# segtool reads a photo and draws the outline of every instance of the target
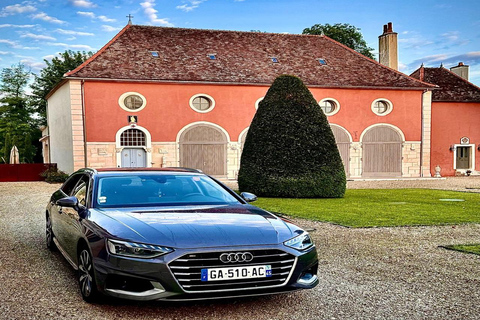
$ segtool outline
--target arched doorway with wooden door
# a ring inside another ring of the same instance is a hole
[[[178,141],[179,145],[179,152],[180,166],[190,168],[199,169],[210,175],[223,177],[227,175],[227,145],[229,138],[221,127],[208,123],[196,123],[184,128],[179,135]]]
[[[402,177],[402,145],[405,140],[403,134],[400,129],[388,124],[379,124],[367,128],[362,134],[361,139],[363,152],[362,155],[362,165],[363,163],[362,177]]]
[[[334,135],[335,139],[344,167],[346,176],[349,177],[350,173],[350,147],[352,142],[352,138],[348,131],[344,128],[338,125],[334,124],[330,124],[332,131]]]

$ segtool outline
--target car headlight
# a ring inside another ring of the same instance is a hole
[[[313,242],[308,233],[306,232],[305,232],[289,240],[284,242],[284,245],[301,251],[309,248],[313,246]]]
[[[122,241],[113,240],[107,239],[107,246],[108,250],[111,254],[130,257],[141,258],[152,258],[160,256],[175,251],[171,248],[154,245],[137,243]]]

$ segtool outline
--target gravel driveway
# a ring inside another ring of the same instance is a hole
[[[332,225],[301,220],[295,220],[301,226],[317,229],[311,233],[316,242],[321,261],[319,271],[320,285],[313,290],[284,295],[231,300],[183,303],[161,302],[138,303],[107,299],[103,304],[90,305],[82,302],[73,270],[59,253],[50,253],[44,245],[44,209],[49,196],[58,186],[44,183],[31,182],[27,183],[0,183],[0,319],[257,319],[465,319],[478,319],[480,300],[480,256],[459,253],[438,248],[439,245],[480,242],[480,225],[359,229],[350,229]]]

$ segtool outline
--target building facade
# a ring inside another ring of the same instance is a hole
[[[276,77],[282,74],[296,75],[304,81],[327,116],[335,137],[349,178],[390,177],[430,177],[432,172],[431,153],[435,144],[432,140],[432,93],[437,86],[419,78],[411,77],[371,60],[325,36],[295,35],[153,27],[128,25],[88,61],[66,75],[65,79],[48,96],[48,119],[50,139],[50,161],[58,163],[59,169],[70,172],[82,167],[130,167],[135,166],[156,167],[177,166],[197,168],[215,176],[236,180],[243,145],[251,121],[261,100]],[[390,26],[383,31],[389,34],[393,32]]]
[[[453,67],[449,70],[442,66],[437,68],[426,68],[422,66],[411,75],[414,77],[438,85],[438,89],[433,92],[432,101],[432,124],[431,171],[434,172],[437,167],[441,170],[441,174],[449,176],[479,174],[480,167],[480,88],[468,82],[468,67],[460,62],[458,66]]]

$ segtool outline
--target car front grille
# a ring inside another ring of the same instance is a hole
[[[258,289],[276,286],[280,286],[286,283],[291,273],[296,261],[295,256],[280,250],[250,250],[247,251],[213,252],[203,253],[187,254],[171,262],[168,266],[178,282],[186,292],[201,292],[228,291],[248,289]],[[260,266],[263,265],[270,265],[272,269],[272,277],[209,281],[201,281],[201,269],[237,267],[246,266]],[[224,253],[243,253],[248,252],[253,255],[253,260],[249,262],[242,262],[224,263],[220,260],[220,256]]]

